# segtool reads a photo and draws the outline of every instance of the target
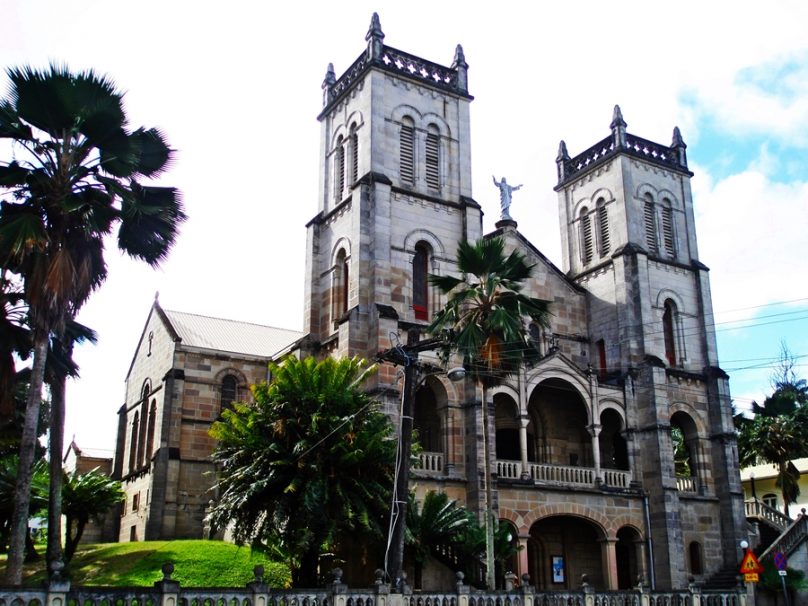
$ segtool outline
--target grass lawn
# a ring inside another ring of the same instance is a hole
[[[84,545],[80,547],[69,566],[69,575],[73,585],[127,586],[151,586],[162,578],[161,567],[165,562],[171,561],[175,567],[172,578],[186,587],[199,586],[240,587],[253,580],[253,567],[261,563],[265,569],[264,581],[275,588],[288,586],[290,579],[288,569],[284,564],[270,561],[260,553],[253,552],[247,547],[240,547],[220,541],[200,540],[178,540]],[[44,557],[36,563],[26,564],[24,583],[28,585],[39,585],[45,580]],[[0,557],[0,571],[4,570],[6,555]]]

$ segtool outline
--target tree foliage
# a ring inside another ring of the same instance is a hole
[[[359,358],[314,360],[289,357],[279,364],[270,364],[271,382],[253,386],[254,404],[236,403],[211,430],[211,435],[219,441],[212,457],[219,467],[219,499],[209,517],[213,525],[220,528],[230,525],[236,542],[262,548],[278,543],[288,555],[295,586],[315,587],[320,556],[337,547],[346,536],[380,538],[389,506],[395,450],[391,423],[361,386],[374,367],[368,369]]]
[[[469,514],[445,493],[430,490],[424,496],[423,500],[420,504],[416,501],[414,493],[410,492],[407,513],[405,540],[414,562],[414,586],[420,589],[423,567],[433,550],[446,546],[456,545],[462,542],[463,534],[469,523]]]
[[[3,279],[9,272],[18,278],[27,308],[27,323],[32,333],[33,363],[20,451],[17,497],[11,535],[11,546],[5,581],[10,584],[21,583],[22,546],[27,524],[31,475],[36,438],[36,425],[50,337],[63,338],[66,325],[106,277],[103,240],[116,226],[119,249],[154,266],[165,258],[185,217],[177,189],[145,184],[168,168],[173,152],[158,129],[129,128],[121,94],[110,79],[90,71],[75,73],[55,64],[44,70],[25,67],[8,69],[10,85],[6,98],[0,101],[0,138],[12,140],[13,157],[0,163],[0,264]]]
[[[445,307],[437,313],[428,330],[432,334],[447,333],[447,351],[461,354],[467,370],[474,378],[488,387],[500,384],[506,376],[513,373],[524,363],[532,360],[539,354],[530,339],[525,322],[531,320],[542,326],[547,326],[549,314],[547,301],[525,295],[522,291],[533,270],[517,250],[505,255],[503,238],[489,238],[471,244],[465,241],[460,243],[457,254],[457,267],[463,277],[430,275],[430,282],[449,297]]]
[[[789,515],[789,505],[795,502],[800,495],[799,484],[800,472],[792,462],[796,458],[808,456],[808,383],[803,379],[799,379],[794,372],[794,361],[787,348],[783,346],[779,368],[772,380],[773,393],[765,399],[763,405],[753,402],[751,419],[742,413],[735,414],[740,463],[742,467],[770,462],[777,467],[776,486],[781,490],[785,514]]]
[[[526,322],[532,321],[541,326],[549,326],[549,302],[522,293],[534,267],[527,264],[524,256],[515,250],[506,256],[504,240],[499,237],[482,239],[473,244],[464,241],[459,244],[457,255],[457,267],[463,277],[430,275],[430,282],[449,297],[446,305],[438,312],[427,330],[431,333],[445,335],[444,358],[455,352],[461,356],[466,370],[482,386],[482,417],[484,452],[490,457],[491,452],[488,422],[487,389],[500,384],[523,365],[537,359],[539,352],[530,338]],[[490,472],[490,461],[484,461],[487,509],[486,516],[486,556],[487,584],[492,590],[495,584],[494,529],[496,521],[491,510],[493,499]]]
[[[64,557],[67,563],[71,560],[80,541],[87,525],[90,520],[101,522],[104,515],[117,505],[124,501],[125,497],[120,482],[102,473],[97,468],[86,473],[81,474],[76,471],[68,475],[62,485],[62,511],[66,519],[66,540]]]

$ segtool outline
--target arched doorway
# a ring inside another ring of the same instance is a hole
[[[555,465],[589,467],[593,466],[592,445],[591,438],[586,428],[589,423],[587,406],[579,393],[573,385],[561,379],[553,378],[541,382],[533,391],[529,400],[529,411],[532,419],[537,420],[536,443],[536,460],[541,463]]]
[[[601,454],[601,465],[605,468],[610,469],[629,470],[628,452],[626,441],[622,434],[623,424],[622,418],[616,410],[612,409],[605,409],[601,414],[600,423],[602,428],[599,438],[599,442]]]
[[[534,523],[530,530],[530,538],[528,544],[528,565],[532,583],[541,591],[574,589],[580,586],[582,575],[586,575],[588,583],[597,589],[607,589],[607,582],[604,576],[602,545],[605,535],[602,529],[592,521],[580,517],[561,515],[544,518]]]
[[[642,538],[640,534],[634,527],[624,526],[618,530],[615,551],[617,570],[618,589],[628,589],[637,585],[638,580],[644,569],[641,556],[642,550]]]
[[[442,472],[447,462],[444,459],[446,452],[443,417],[447,401],[446,389],[436,377],[428,377],[416,391],[415,396],[413,415],[413,428],[416,433],[418,442],[422,450],[417,467],[425,471]]]

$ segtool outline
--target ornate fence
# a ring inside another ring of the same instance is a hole
[[[389,585],[383,582],[380,570],[374,587],[367,589],[350,588],[342,582],[342,570],[334,570],[334,580],[328,588],[317,590],[290,590],[269,588],[263,581],[263,567],[257,566],[254,570],[255,579],[242,588],[186,588],[170,578],[174,568],[169,562],[162,567],[163,579],[150,587],[115,588],[105,587],[71,587],[68,581],[54,580],[41,589],[0,587],[0,606],[747,606],[746,592],[742,589],[731,591],[704,591],[695,586],[679,591],[651,591],[645,587],[620,591],[598,591],[585,582],[579,590],[538,592],[529,583],[529,576],[523,575],[521,587],[498,591],[477,591],[463,583],[463,576],[460,572],[454,590],[446,592],[413,592],[406,586],[398,593],[392,593]],[[515,574],[507,583],[513,587]]]

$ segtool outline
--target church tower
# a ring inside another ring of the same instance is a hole
[[[390,334],[402,328],[425,326],[440,305],[427,281],[427,274],[446,272],[462,239],[479,239],[482,230],[481,209],[471,197],[471,163],[467,66],[462,49],[458,44],[451,67],[445,67],[386,46],[378,15],[374,14],[366,36],[367,48],[339,79],[330,64],[323,85],[323,109],[318,118],[321,124],[319,212],[307,225],[307,259],[304,328],[322,353],[373,358],[378,351],[391,346]]]
[[[562,140],[557,158],[559,206],[564,272],[588,292],[590,327],[590,363],[604,383],[625,384],[629,430],[637,455],[637,467],[648,495],[659,579],[663,586],[682,585],[679,571],[687,571],[693,558],[724,558],[726,566],[734,564],[738,542],[744,534],[744,516],[727,376],[718,366],[708,268],[699,260],[686,147],[677,127],[669,147],[629,134],[619,107],[615,106],[610,135],[575,157],[570,157]]]

